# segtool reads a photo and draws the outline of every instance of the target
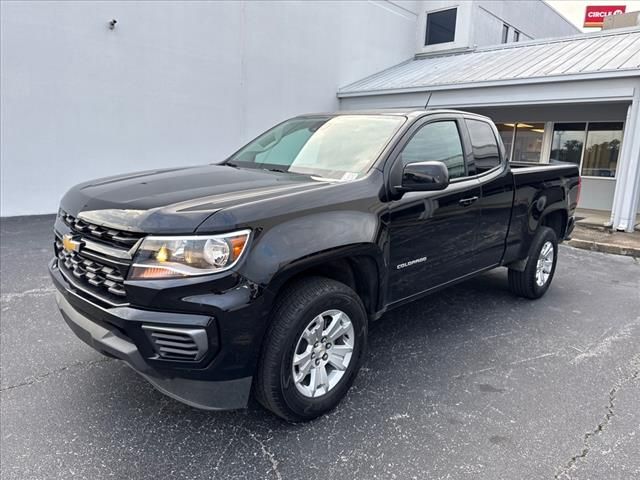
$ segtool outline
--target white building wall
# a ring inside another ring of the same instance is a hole
[[[474,6],[474,24],[472,25],[473,35],[473,43],[478,46],[494,45],[502,43],[502,37],[503,25],[507,24],[509,26],[508,39],[508,43],[514,42],[514,30],[520,31],[520,37],[519,41],[524,41],[534,39],[532,35],[518,29],[530,22],[526,22],[518,21],[521,19],[511,18],[508,20],[503,15],[510,12],[497,11],[489,9],[477,2]],[[525,2],[526,6],[530,6],[530,2]]]
[[[479,12],[484,12],[483,17],[493,16],[492,28],[477,28],[474,32],[474,41],[479,46],[490,45],[501,43],[502,33],[502,25],[505,23],[510,26],[509,37],[509,43],[513,38],[513,27],[521,32],[520,40],[549,38],[566,36],[583,33],[580,30],[542,0],[523,0],[512,2],[508,2],[500,0],[474,0],[475,9],[474,16]],[[484,23],[489,24],[489,19],[473,22],[477,25],[484,27]],[[487,33],[491,30],[491,37],[483,37],[483,33]]]
[[[71,185],[87,179],[130,171],[219,161],[265,128],[285,118],[302,112],[335,110],[338,106],[335,92],[338,87],[410,58],[415,52],[416,2],[361,1],[341,2],[189,2],[93,2],[67,1],[31,2],[3,2],[0,28],[1,58],[1,216],[55,212],[60,197]],[[111,18],[118,20],[114,31],[107,27]]]

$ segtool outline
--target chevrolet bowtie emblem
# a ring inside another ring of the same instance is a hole
[[[63,247],[65,251],[72,252],[79,252],[82,242],[74,239],[71,234],[65,234],[62,239]]]

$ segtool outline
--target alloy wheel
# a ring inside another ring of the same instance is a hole
[[[537,261],[536,270],[536,284],[541,287],[545,285],[549,278],[553,269],[554,255],[554,248],[552,242],[548,241],[543,244]]]
[[[353,325],[348,315],[339,309],[328,310],[313,318],[303,331],[297,342],[292,361],[292,371],[296,390],[306,397],[316,398],[329,392],[336,386],[344,375],[352,359],[355,338]]]

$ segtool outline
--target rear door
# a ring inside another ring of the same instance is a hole
[[[470,273],[474,268],[474,242],[479,223],[479,211],[478,202],[481,192],[478,180],[469,176],[466,159],[471,155],[465,149],[461,134],[464,127],[462,116],[432,115],[411,128],[403,140],[404,144],[392,164],[391,170],[396,171],[408,163],[433,160],[442,161],[448,166],[451,182],[443,191],[427,192],[407,192],[398,200],[390,202],[389,230],[390,234],[390,254],[389,298],[391,302],[399,301],[446,283]]]
[[[475,249],[475,262],[478,269],[488,268],[499,264],[503,256],[512,211],[514,190],[513,175],[508,167],[504,149],[498,140],[499,136],[497,130],[492,123],[476,117],[465,117],[465,123],[468,134],[468,140],[473,156],[473,164],[469,166],[470,172],[475,174],[479,181],[482,193],[478,205],[480,217]]]

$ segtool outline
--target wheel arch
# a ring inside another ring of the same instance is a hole
[[[303,278],[311,276],[320,276],[338,281],[352,288],[360,298],[369,317],[373,316],[382,308],[384,277],[384,265],[382,259],[382,253],[373,245],[352,245],[329,252],[325,252],[293,262],[274,277],[267,288],[275,300],[290,285]]]
[[[555,233],[559,242],[563,240],[565,234],[568,221],[568,214],[565,209],[559,208],[552,210],[544,213],[539,223],[539,226],[545,226],[551,228]]]

